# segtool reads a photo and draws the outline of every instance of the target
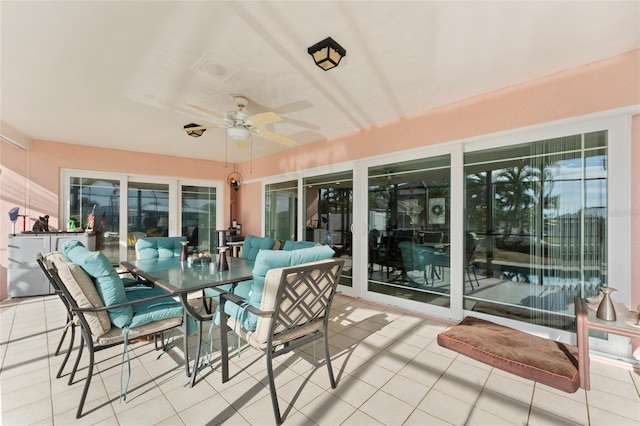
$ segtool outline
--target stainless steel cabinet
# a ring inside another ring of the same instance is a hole
[[[32,233],[14,234],[9,235],[8,254],[8,269],[7,273],[9,298],[51,294],[53,290],[36,261],[38,253],[46,254],[52,251],[60,251],[64,242],[71,239],[79,240],[90,250],[95,250],[95,233],[74,233],[70,232],[42,233]]]

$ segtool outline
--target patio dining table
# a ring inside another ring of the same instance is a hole
[[[213,256],[210,263],[194,262],[189,260],[181,261],[178,257],[158,259],[150,259],[120,262],[122,266],[130,272],[147,280],[156,286],[179,298],[185,311],[184,324],[185,330],[183,344],[186,374],[190,377],[189,386],[194,386],[196,378],[201,350],[202,334],[202,322],[212,320],[214,312],[210,309],[197,309],[189,302],[188,295],[209,288],[214,288],[251,279],[254,262],[249,260],[231,257],[227,258],[228,270],[219,271],[217,259]],[[189,364],[187,334],[187,316],[194,318],[197,322],[198,342],[193,367],[190,372]]]

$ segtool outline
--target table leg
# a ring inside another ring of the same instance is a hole
[[[187,310],[185,306],[186,300],[182,302],[183,306],[183,353],[185,365],[185,371],[188,378],[191,374],[190,373],[188,355],[188,314]]]
[[[198,366],[201,352],[202,336],[202,321],[198,321],[198,328],[197,339],[198,337],[196,353],[194,358],[194,362],[189,383],[189,387],[193,387],[195,384],[196,378],[198,371]]]
[[[189,387],[193,387],[195,385],[196,379],[199,369],[200,358],[202,350],[202,338],[203,322],[206,320],[212,320],[212,309],[207,304],[206,298],[204,296],[202,302],[203,304],[202,309],[204,309],[207,314],[206,318],[195,311],[193,306],[188,303],[187,294],[185,293],[180,295],[181,302],[183,306],[184,312],[185,335],[184,344],[185,367],[186,373],[189,378]],[[187,332],[188,324],[188,316],[190,316],[197,321],[197,344],[196,351],[194,355],[193,365],[191,369],[189,368],[188,345],[188,336]]]

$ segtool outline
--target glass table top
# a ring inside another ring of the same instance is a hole
[[[253,261],[227,256],[228,270],[219,272],[215,256],[209,264],[193,263],[189,261],[180,261],[178,257],[162,259],[151,259],[122,262],[121,265],[130,271],[138,274],[168,291],[177,293],[190,291],[252,279]]]

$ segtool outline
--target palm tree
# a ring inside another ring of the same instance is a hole
[[[514,227],[521,231],[526,228],[529,228],[532,214],[531,207],[535,205],[538,200],[532,186],[535,182],[539,182],[540,172],[533,168],[526,166],[515,166],[506,168],[499,171],[496,176],[495,188],[496,194],[496,207],[495,211],[497,223],[501,224],[503,228],[502,237],[504,241],[512,235]]]

